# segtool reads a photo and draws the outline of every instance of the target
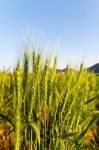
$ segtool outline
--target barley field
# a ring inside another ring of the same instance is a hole
[[[15,67],[13,67],[13,71],[5,70],[0,71],[0,150],[98,150],[99,145],[98,144],[99,139],[98,135],[99,127],[98,129],[99,123],[98,88],[98,78],[95,74],[84,69],[83,64],[80,65],[79,71],[75,71],[71,69],[69,65],[67,65],[65,72],[58,72],[56,68],[57,68],[57,56],[54,60],[53,67],[51,67],[50,59],[46,57],[45,62],[40,53],[34,50],[31,56],[30,56],[28,51],[25,50],[23,63],[20,59],[17,63]],[[33,57],[32,58],[32,69],[30,69],[29,61],[29,57]]]

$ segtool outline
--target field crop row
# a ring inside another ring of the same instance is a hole
[[[88,136],[90,135],[89,131],[91,130],[93,126],[95,121],[99,118],[99,114],[95,113],[95,103],[97,95],[96,90],[96,82],[94,73],[91,73],[84,69],[82,63],[78,72],[71,70],[68,64],[65,73],[61,73],[56,72],[57,64],[57,58],[54,59],[53,67],[50,67],[50,59],[46,58],[45,62],[43,62],[41,55],[35,51],[33,51],[32,60],[32,70],[29,69],[29,55],[28,51],[25,51],[23,64],[21,64],[19,60],[12,72],[8,71],[1,71],[0,74],[0,150],[8,150],[12,149],[19,150],[70,150],[93,149],[97,149],[97,144],[96,144],[94,136]]]

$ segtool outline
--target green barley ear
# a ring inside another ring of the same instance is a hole
[[[53,71],[53,79],[55,77],[57,64],[57,58],[56,56],[54,60]]]
[[[57,57],[55,57],[53,67],[51,72],[50,73],[49,85],[48,89],[49,87],[48,91],[49,97],[49,107],[51,108],[52,107],[53,97],[53,96],[55,92],[53,91],[55,91],[54,86],[55,88],[55,81],[56,73],[57,61]]]
[[[29,64],[29,55],[27,49],[24,54],[24,62],[23,75],[23,83],[22,81],[23,87],[23,96],[24,110],[24,115],[28,113],[28,104],[29,106],[27,99],[26,95],[27,97],[28,88],[28,78]]]
[[[66,83],[67,81],[68,83],[69,78],[71,75],[71,70],[69,65],[67,65],[65,72]]]
[[[23,86],[24,90],[26,90],[27,80],[28,80],[28,76],[29,62],[29,56],[28,51],[25,51],[24,56],[24,64],[23,77]]]
[[[44,67],[42,81],[42,104],[44,101],[44,104],[47,100],[47,86],[48,78],[49,64],[49,60],[47,58],[44,66]]]
[[[33,76],[32,80],[31,93],[31,100],[30,104],[29,117],[29,122],[33,116],[31,115],[33,115],[32,112],[33,108],[35,108],[36,99],[37,85],[39,79],[39,75],[41,62],[41,57],[39,53],[36,59],[38,60],[36,60],[36,64],[34,65],[35,69],[33,69],[32,76]],[[36,52],[32,53],[35,54],[35,53]]]
[[[32,71],[35,71],[36,67],[37,60],[36,51],[34,49],[33,54],[32,60],[33,58],[32,63],[33,63],[32,66]]]
[[[17,85],[15,84],[17,84],[16,71],[14,68],[12,76],[13,88],[13,99],[12,97],[13,103],[13,108],[15,113],[16,113],[16,109],[15,109],[17,106]]]
[[[80,75],[83,69],[83,64],[81,64],[80,66],[80,70],[79,73],[80,71]]]
[[[21,89],[21,71],[20,62],[18,62],[17,67],[16,73],[17,85],[17,100],[18,104],[16,110],[17,108],[16,121],[16,139],[15,150],[20,150],[21,146],[21,141],[22,143],[21,139],[22,141],[21,130],[21,112],[22,104]]]
[[[1,74],[1,92],[2,90],[1,95],[1,106],[5,105],[4,104],[4,94],[5,90],[4,92],[4,86],[5,74],[3,71]],[[3,107],[1,107],[1,111],[3,111]]]

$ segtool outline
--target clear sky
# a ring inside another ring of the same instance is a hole
[[[99,62],[99,0],[0,0],[0,68],[4,67],[12,67],[16,61],[19,54],[18,54],[23,45],[28,37],[36,39],[42,43],[44,47],[48,47],[48,52],[51,55],[58,55],[58,68],[64,68],[68,62],[72,65],[76,65],[84,60],[85,65],[89,66],[95,63]]]

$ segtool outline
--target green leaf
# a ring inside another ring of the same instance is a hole
[[[34,130],[35,131],[38,142],[39,146],[40,144],[40,129],[38,123],[33,122],[32,124],[31,122],[31,126]]]
[[[91,98],[84,103],[87,104],[88,104],[94,100],[97,96],[95,96]]]

